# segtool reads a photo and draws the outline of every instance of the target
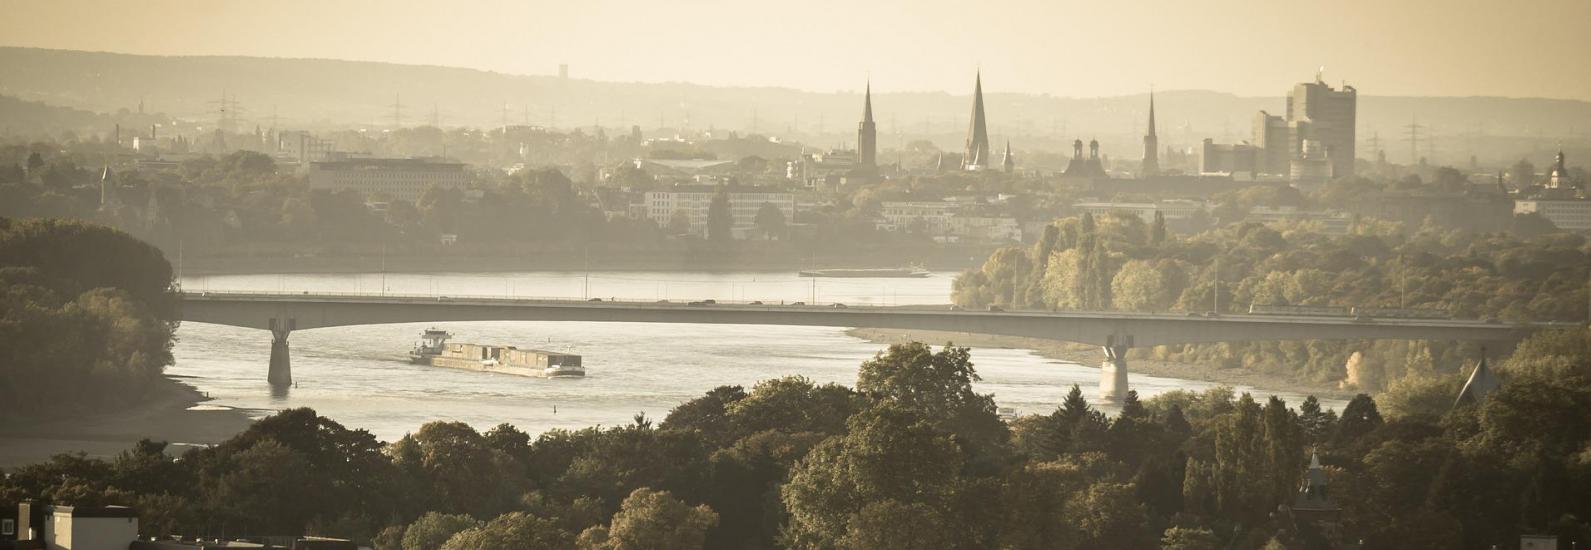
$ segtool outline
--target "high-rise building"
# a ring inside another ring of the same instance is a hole
[[[858,126],[858,137],[857,141],[858,157],[858,167],[864,170],[870,170],[876,167],[876,127],[873,117],[871,102],[870,85],[869,81],[864,100],[864,111],[862,120]]]
[[[1153,92],[1151,90],[1149,102],[1148,128],[1144,140],[1144,151],[1140,177],[1146,177],[1159,175],[1160,171],[1158,160],[1158,143],[1156,129],[1155,113]]]
[[[1315,82],[1297,84],[1287,97],[1287,120],[1292,132],[1290,148],[1293,154],[1298,156],[1304,149],[1303,141],[1318,141],[1331,165],[1332,177],[1342,177],[1354,174],[1357,89],[1346,85],[1340,90],[1334,90],[1318,76]]]
[[[974,95],[974,99],[966,144],[966,148],[962,162],[962,169],[969,171],[981,171],[989,168],[990,156],[990,148],[988,140],[981,84],[981,70],[977,76]]]
[[[1266,110],[1257,112],[1254,123],[1254,136],[1253,145],[1261,149],[1260,156],[1254,170],[1259,173],[1280,175],[1289,173],[1291,159],[1296,155],[1290,136],[1288,123],[1283,117],[1269,114]]]

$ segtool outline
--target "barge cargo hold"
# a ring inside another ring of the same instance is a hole
[[[423,334],[421,340],[410,353],[411,362],[439,367],[544,378],[583,377],[585,372],[579,355],[532,349],[522,349],[511,346],[500,346],[465,343],[451,343],[446,341],[451,335],[445,331],[430,329]]]

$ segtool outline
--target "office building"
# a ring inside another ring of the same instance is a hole
[[[330,161],[311,162],[307,174],[311,190],[344,191],[358,191],[372,201],[393,200],[416,202],[429,187],[460,188],[469,180],[463,163],[423,159],[361,158]]]
[[[715,195],[721,192],[727,195],[733,221],[731,229],[736,238],[747,238],[753,233],[757,214],[764,204],[771,204],[780,212],[787,224],[793,221],[795,213],[795,199],[793,194],[781,191],[748,187],[701,185],[679,185],[663,191],[648,191],[645,196],[647,217],[661,227],[668,227],[678,212],[682,212],[689,223],[688,232],[693,235],[706,236],[709,209]]]
[[[1287,117],[1290,130],[1291,151],[1304,153],[1304,142],[1312,140],[1319,143],[1325,158],[1329,159],[1332,177],[1351,176],[1354,172],[1357,92],[1352,86],[1345,86],[1340,90],[1332,89],[1317,73],[1317,81],[1297,84],[1287,97]]]
[[[1591,200],[1577,199],[1523,199],[1515,201],[1514,214],[1538,214],[1554,224],[1557,228],[1568,231],[1581,232],[1591,231]]]

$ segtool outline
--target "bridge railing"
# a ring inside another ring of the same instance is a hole
[[[893,309],[947,309],[951,304],[927,304],[891,305],[830,301],[815,302],[782,300],[678,299],[652,299],[609,297],[582,298],[563,296],[512,295],[496,294],[427,294],[384,292],[330,292],[263,290],[207,290],[179,292],[181,296],[202,299],[209,296],[245,298],[253,296],[269,297],[336,298],[357,298],[375,300],[385,299],[444,302],[457,301],[461,302],[476,301],[538,303],[603,303],[644,305],[686,305],[798,306]]]

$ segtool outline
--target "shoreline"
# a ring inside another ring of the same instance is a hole
[[[1078,364],[1096,369],[1103,360],[1103,353],[1094,346],[1056,340],[1008,336],[987,335],[959,332],[927,331],[904,331],[891,329],[853,328],[846,331],[847,335],[876,344],[886,345],[916,341],[937,345],[950,342],[956,345],[977,348],[1021,349],[1030,350],[1047,359]],[[1295,393],[1325,398],[1350,399],[1354,392],[1346,392],[1330,386],[1305,383],[1270,374],[1259,373],[1245,369],[1229,369],[1203,365],[1136,358],[1128,358],[1130,374],[1204,381],[1231,386],[1247,386],[1263,390]]]
[[[228,408],[209,410],[191,410],[197,405],[210,401],[203,393],[174,376],[167,375],[137,404],[118,410],[69,417],[10,419],[0,429],[0,468],[11,468],[48,461],[55,454],[83,452],[90,458],[113,459],[141,439],[168,442],[167,454],[178,456],[191,447],[212,445],[230,438],[248,428],[253,422],[244,411]]]

